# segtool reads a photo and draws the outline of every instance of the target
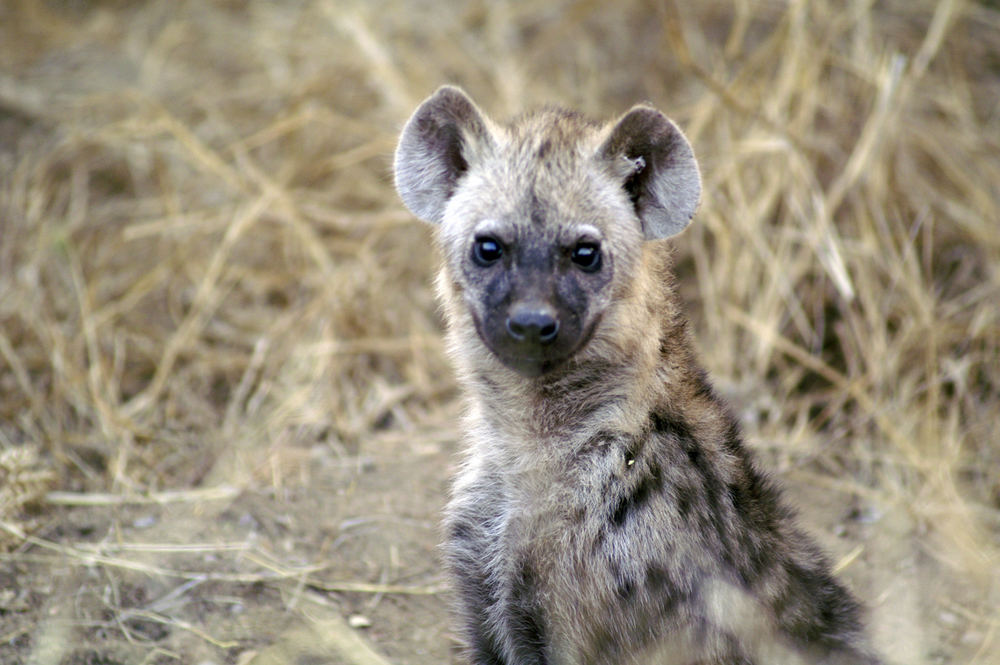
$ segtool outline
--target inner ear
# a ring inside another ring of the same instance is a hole
[[[620,118],[608,131],[607,137],[598,152],[599,158],[610,164],[610,172],[618,178],[633,205],[647,239],[669,238],[686,228],[699,204],[701,188],[699,171],[690,144],[677,126],[657,110],[647,106],[637,106]]]
[[[458,180],[468,169],[468,162],[463,153],[466,149],[461,126],[451,118],[425,114],[419,118],[420,126],[417,131],[421,133],[427,155],[434,156],[441,162],[437,181],[429,180],[425,181],[443,194],[445,198],[450,197]]]

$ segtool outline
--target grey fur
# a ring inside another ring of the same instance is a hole
[[[468,657],[476,665],[573,665],[615,663],[693,665],[697,663],[871,665],[878,663],[863,635],[858,602],[833,578],[826,558],[796,524],[778,491],[756,466],[736,422],[699,367],[673,285],[669,244],[651,241],[681,232],[696,211],[701,184],[691,147],[678,128],[655,109],[640,105],[606,126],[556,108],[524,116],[507,125],[494,124],[457,88],[445,87],[421,105],[403,130],[395,162],[397,187],[404,202],[418,217],[436,223],[444,264],[437,283],[448,321],[448,341],[468,401],[466,462],[456,480],[445,518],[445,559],[454,584]]]

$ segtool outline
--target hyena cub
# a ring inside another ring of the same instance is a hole
[[[671,250],[662,240],[683,231],[697,208],[701,187],[697,164],[687,139],[671,121],[650,106],[636,106],[612,124],[596,124],[574,113],[552,109],[525,115],[507,126],[491,122],[460,89],[444,86],[418,108],[403,130],[395,156],[396,185],[403,201],[416,216],[439,225],[438,239],[444,259],[437,286],[446,311],[450,349],[468,399],[467,438],[469,453],[446,513],[446,560],[456,588],[469,658],[475,664],[732,663],[878,663],[863,637],[858,603],[832,576],[828,560],[802,531],[741,440],[740,428],[698,365],[671,275]]]

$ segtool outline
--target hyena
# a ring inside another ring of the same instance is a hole
[[[421,104],[404,127],[395,156],[395,184],[404,203],[418,217],[435,224],[444,264],[437,283],[447,320],[449,348],[468,402],[467,455],[445,514],[445,560],[454,584],[469,660],[476,665],[767,663],[877,664],[863,634],[859,604],[833,576],[828,560],[803,532],[742,441],[740,427],[699,366],[672,277],[669,238],[686,228],[699,203],[701,180],[692,149],[679,128],[654,108],[638,105],[610,124],[597,124],[576,113],[552,108],[527,114],[506,125],[493,122],[457,87],[443,87]]]

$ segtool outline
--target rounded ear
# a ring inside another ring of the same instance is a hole
[[[395,154],[394,171],[396,188],[405,205],[420,219],[438,224],[442,219],[446,203],[453,193],[457,182],[478,152],[493,143],[486,120],[471,99],[459,87],[443,86],[420,105],[404,126]]]
[[[612,128],[598,152],[599,156],[610,163],[612,172],[622,180],[622,185],[631,198],[647,239],[667,238],[680,232],[688,225],[699,204],[701,189],[701,179],[691,146],[679,128],[658,110],[647,106],[636,106],[622,116]]]

